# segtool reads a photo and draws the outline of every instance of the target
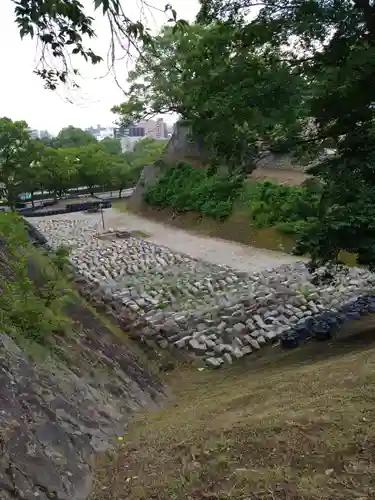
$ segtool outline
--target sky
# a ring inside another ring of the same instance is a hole
[[[0,5],[0,65],[1,69],[0,92],[0,117],[8,117],[14,120],[25,120],[32,129],[46,130],[56,135],[60,129],[69,125],[83,128],[93,125],[111,126],[117,118],[109,111],[113,105],[121,103],[124,99],[123,93],[116,84],[112,75],[105,75],[108,71],[106,62],[92,67],[82,62],[78,67],[83,77],[80,81],[80,89],[74,93],[63,87],[54,92],[44,89],[43,81],[33,73],[38,52],[35,40],[25,39],[21,41],[14,17],[12,0],[1,0]],[[199,0],[148,0],[149,4],[163,10],[166,3],[171,3],[179,18],[192,21],[199,9]],[[109,31],[105,20],[98,11],[95,15],[95,27],[97,35],[95,42],[90,44],[95,51],[105,56],[109,43]],[[164,24],[166,18],[164,13],[154,10],[146,13],[148,26],[155,32]],[[131,67],[131,63],[123,61],[116,64],[116,75],[124,88],[127,73]],[[128,16],[135,20],[139,18],[139,0],[123,0],[123,5],[131,5],[126,11]],[[80,1],[91,10],[92,0]],[[165,117],[167,123],[174,120],[170,117]]]

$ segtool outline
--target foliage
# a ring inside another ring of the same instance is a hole
[[[104,139],[100,141],[100,145],[101,147],[106,153],[119,156],[122,152],[121,145],[121,143],[119,139],[109,137],[105,137]]]
[[[28,36],[32,38],[36,37],[40,43],[41,53],[35,73],[43,79],[47,88],[55,90],[60,83],[66,83],[70,80],[74,87],[78,87],[76,78],[79,73],[75,63],[77,56],[92,64],[98,64],[103,58],[86,45],[86,41],[95,38],[94,19],[88,9],[77,0],[56,0],[52,1],[40,0],[12,0],[15,5],[15,18],[21,37]],[[110,60],[112,66],[116,59],[116,49],[120,48],[125,53],[129,53],[131,47],[139,51],[143,45],[148,45],[152,43],[152,39],[148,29],[144,26],[144,11],[150,9],[150,5],[145,1],[136,4],[140,11],[140,16],[133,21],[123,6],[121,0],[95,0],[94,5],[95,10],[100,12],[109,24],[110,32],[109,47],[104,51],[112,56]],[[181,29],[187,22],[177,19],[177,14],[168,3],[165,8],[166,16],[176,29]],[[51,60],[56,64],[52,67]]]
[[[66,148],[81,147],[98,142],[96,138],[90,133],[78,128],[71,126],[62,129],[57,136],[55,142],[55,147]]]
[[[322,186],[313,182],[300,187],[282,185],[268,181],[254,180],[244,180],[242,176],[234,176],[211,173],[205,169],[195,168],[185,162],[166,169],[154,185],[147,188],[145,195],[145,201],[151,205],[158,206],[162,208],[170,206],[179,212],[188,211],[196,211],[202,214],[222,220],[230,216],[234,211],[238,211],[249,216],[249,223],[257,227],[275,227],[286,233],[299,234],[316,225],[318,218]]]
[[[166,140],[158,140],[147,137],[136,142],[132,151],[128,151],[123,154],[123,157],[129,168],[128,182],[132,185],[136,184],[144,167],[152,163],[157,160],[159,160],[165,148],[168,141]]]
[[[234,203],[243,185],[243,176],[230,176],[226,174],[217,174],[211,175],[204,169],[197,169],[186,163],[179,163],[178,165],[168,168],[158,179],[157,183],[146,190],[145,199],[149,204],[162,207],[171,206],[180,212],[193,210],[218,219],[223,219],[227,217],[231,214]]]
[[[241,36],[241,31],[237,26],[221,23],[216,23],[206,27],[196,24],[181,32],[165,28],[155,40],[153,46],[145,50],[143,55],[138,59],[135,70],[129,77],[130,88],[126,102],[113,108],[124,125],[154,115],[167,112],[176,112],[190,125],[194,136],[202,139],[207,150],[213,156],[232,167],[250,171],[255,167],[258,156],[274,144],[278,146],[299,132],[307,111],[303,97],[309,93],[305,80],[288,64],[283,62],[277,54],[264,51],[251,51]]]
[[[245,184],[239,200],[239,207],[247,209],[256,227],[271,227],[275,226],[282,231],[287,233],[298,234],[317,222],[322,187],[310,184],[300,187],[291,186],[279,184],[268,181],[247,181]]]
[[[132,84],[125,103],[115,109],[125,122],[143,115],[171,111],[178,112],[195,133],[203,137],[210,152],[233,168],[251,169],[265,150],[291,151],[309,160],[316,159],[312,172],[323,181],[324,191],[319,206],[318,221],[303,232],[300,246],[310,253],[317,262],[335,259],[342,248],[358,254],[358,261],[375,269],[375,232],[373,222],[375,210],[375,106],[375,89],[372,83],[375,70],[375,4],[369,0],[262,0],[202,0],[197,23],[182,33],[165,29],[137,65],[130,79]],[[335,149],[335,154],[328,157],[321,154],[327,146]]]
[[[44,344],[52,334],[64,332],[68,322],[61,311],[67,299],[66,283],[61,270],[57,267],[56,263],[61,266],[63,259],[61,255],[56,257],[57,263],[53,262],[34,249],[29,242],[22,218],[12,212],[0,214],[1,256],[1,273],[0,284],[2,291],[0,295],[0,322],[2,330],[11,335],[24,337],[28,340]],[[5,269],[4,262],[11,268]]]
[[[305,146],[315,148],[324,141],[335,145],[336,155],[319,160],[311,172],[323,179],[324,189],[319,212],[319,221],[304,232],[296,250],[309,252],[317,264],[336,258],[340,250],[347,250],[358,255],[358,262],[375,269],[375,231],[373,220],[375,209],[375,178],[374,174],[375,146],[374,136],[375,100],[375,90],[372,82],[375,69],[375,6],[370,0],[327,0],[264,0],[258,14],[249,21],[248,16],[256,1],[240,0],[203,0],[198,20],[210,24],[220,21],[226,24],[240,26],[243,40],[251,40],[252,50],[258,50],[267,46],[269,51],[276,52],[283,48],[283,58],[310,82],[314,90],[307,103],[314,124]]]
[[[19,195],[26,192],[31,194],[31,201],[33,205],[35,193],[39,191],[47,191],[54,194],[55,198],[60,197],[70,189],[86,186],[92,191],[106,189],[119,189],[120,193],[125,188],[134,186],[138,180],[141,171],[144,166],[159,158],[167,142],[148,138],[139,141],[133,151],[122,154],[119,148],[119,141],[112,139],[105,140],[98,142],[92,135],[73,127],[68,127],[62,130],[54,141],[48,141],[34,140],[30,138],[26,122],[14,122],[6,117],[0,121],[0,180],[3,184],[3,193],[10,206],[14,209]]]
[[[17,190],[22,172],[30,165],[30,161],[28,153],[29,141],[29,136],[27,123],[23,121],[13,121],[5,117],[0,119],[0,181],[4,186],[4,193],[10,206],[14,207],[17,194]]]

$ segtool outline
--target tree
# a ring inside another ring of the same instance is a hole
[[[110,169],[114,162],[113,156],[107,153],[101,149],[99,144],[90,144],[80,148],[74,148],[67,150],[67,154],[71,161],[75,161],[77,167],[78,185],[83,186],[87,186],[90,190],[91,195],[94,195],[94,188],[98,186],[102,187],[110,185],[111,181],[111,176]]]
[[[98,142],[96,138],[92,134],[81,129],[73,126],[69,126],[62,129],[58,134],[55,141],[55,146],[63,148],[71,148],[84,146]]]
[[[111,188],[119,190],[119,198],[121,198],[122,192],[125,188],[133,186],[132,182],[133,178],[131,166],[125,159],[120,159],[113,164],[110,171],[111,175]]]
[[[29,159],[29,164],[25,164],[19,174],[18,192],[30,193],[32,206],[34,208],[34,196],[36,191],[45,189],[45,161],[46,149],[44,143],[39,140],[29,140],[26,149],[26,154]]]
[[[215,157],[226,162],[233,169],[240,168],[251,170],[262,151],[299,133],[306,117],[305,97],[309,91],[306,81],[274,52],[250,51],[243,43],[241,30],[238,26],[218,22],[209,26],[193,25],[183,32],[175,32],[167,27],[156,39],[153,48],[146,51],[138,61],[134,72],[130,74],[130,89],[127,95],[127,101],[113,109],[119,116],[124,125],[159,113],[172,112],[179,113],[184,121],[190,125],[194,136],[203,140],[205,148]]]
[[[375,4],[369,0],[309,0],[265,0],[259,13],[251,22],[247,22],[247,16],[255,2],[246,0],[231,2],[227,0],[202,0],[202,7],[198,18],[201,22],[212,23],[220,19],[227,23],[241,26],[243,40],[254,48],[268,46],[269,50],[276,51],[283,47],[283,58],[314,84],[315,88],[309,102],[309,112],[315,123],[314,133],[306,142],[306,146],[315,145],[328,140],[336,145],[336,154],[317,163],[311,171],[323,180],[324,184],[319,221],[302,235],[298,246],[300,250],[309,252],[316,264],[337,259],[341,249],[358,254],[358,262],[375,270],[375,144],[374,140],[375,100],[375,89],[372,82],[375,74]]]
[[[119,139],[109,137],[105,137],[104,139],[100,141],[100,145],[103,150],[109,154],[118,156],[121,155],[122,151],[121,147],[121,143]]]
[[[42,182],[43,187],[48,191],[53,192],[56,198],[62,196],[64,192],[78,185],[78,178],[76,158],[70,152],[71,150],[62,148],[58,149],[54,148],[45,148],[43,156],[40,162],[40,166]]]
[[[17,198],[20,188],[20,184],[23,171],[28,168],[32,160],[28,153],[30,139],[27,122],[23,121],[16,121],[14,122],[10,119],[5,117],[0,119],[0,181],[3,185],[3,190],[9,206],[14,209]]]
[[[102,60],[102,56],[96,53],[86,45],[86,41],[95,38],[94,19],[78,0],[56,0],[52,1],[40,0],[12,0],[15,5],[15,20],[22,38],[26,36],[39,38],[40,46],[40,55],[39,63],[35,71],[45,82],[47,88],[55,90],[60,83],[66,84],[71,79],[73,86],[78,86],[75,77],[80,74],[74,62],[79,57],[95,65]],[[153,38],[143,24],[144,14],[150,7],[149,3],[143,0],[135,5],[140,9],[140,17],[133,21],[124,8],[120,0],[95,0],[94,4],[96,12],[101,11],[101,15],[108,21],[111,35],[105,54],[110,54],[110,64],[113,65],[116,59],[116,50],[121,49],[122,55],[130,53],[131,49],[140,51],[142,46],[151,44]],[[184,26],[186,21],[177,20],[176,13],[168,3],[165,9],[167,16],[176,28]],[[51,60],[55,63],[52,67]]]

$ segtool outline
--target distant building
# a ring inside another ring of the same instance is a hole
[[[115,137],[114,132],[114,128],[112,127],[104,127],[99,124],[95,127],[92,127],[92,126],[85,129],[85,131],[93,135],[96,139],[100,141],[106,137]]]
[[[144,138],[142,136],[136,137],[138,136],[133,137],[127,136],[125,136],[120,138],[121,149],[123,153],[126,152],[133,151],[136,143],[142,139]]]
[[[135,138],[149,137],[155,139],[164,139],[169,137],[168,129],[167,125],[163,120],[163,118],[160,118],[156,120],[143,120],[137,123],[132,124],[128,127],[119,127],[114,129],[114,136],[118,138],[122,138],[126,137]]]
[[[40,135],[38,130],[29,128],[28,130],[30,138],[35,139],[41,138],[40,137]]]
[[[40,140],[41,139],[50,139],[52,138],[52,134],[51,134],[46,130],[41,130],[39,133]]]

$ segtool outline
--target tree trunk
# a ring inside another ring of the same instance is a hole
[[[35,208],[34,199],[34,192],[31,192],[31,204],[33,209]]]
[[[119,200],[121,197],[122,191],[122,187],[120,190],[119,188]]]
[[[8,205],[12,211],[15,211],[15,199],[14,194],[12,188],[12,186],[8,184],[5,184],[5,187],[6,197]]]

